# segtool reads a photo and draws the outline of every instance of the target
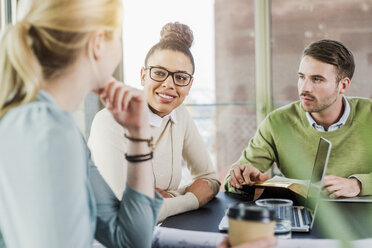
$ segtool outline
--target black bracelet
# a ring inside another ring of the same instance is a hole
[[[147,161],[152,159],[153,157],[153,153],[151,150],[151,152],[147,154],[133,155],[127,155],[129,154],[125,153],[125,158],[128,162],[137,163]]]
[[[128,136],[125,132],[124,135],[124,137],[130,140],[130,141],[137,142],[147,142],[148,146],[149,147],[153,149],[154,148],[153,145],[153,139],[152,135],[149,139],[136,138]]]

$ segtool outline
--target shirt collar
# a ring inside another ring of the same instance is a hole
[[[49,93],[44,90],[40,90],[37,96],[36,95],[36,100],[38,101],[42,101],[51,103],[55,105],[57,105],[56,101],[54,99]]]
[[[163,117],[161,117],[154,113],[149,109],[148,111],[149,123],[151,126],[160,127],[164,119],[165,120],[171,119],[172,122],[176,124],[177,123],[176,116],[174,111],[171,111],[171,113]]]
[[[338,122],[331,125],[328,129],[328,131],[332,131],[336,130],[346,123],[347,120],[350,114],[350,105],[344,95],[342,95],[343,99],[343,102],[345,107],[343,115],[341,117]],[[309,113],[310,112],[306,112],[305,114],[310,125],[319,131],[325,131],[324,127],[320,125],[318,125]]]

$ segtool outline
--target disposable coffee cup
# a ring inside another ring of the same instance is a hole
[[[268,208],[241,203],[236,205],[230,206],[228,210],[227,215],[229,219],[229,227],[228,231],[230,244],[234,246],[247,242],[253,241],[264,238],[269,237],[274,235],[275,222],[273,219],[274,215],[274,211]]]

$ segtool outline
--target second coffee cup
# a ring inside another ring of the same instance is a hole
[[[229,218],[229,231],[228,229],[230,244],[233,246],[267,237],[273,236],[274,234],[275,221],[273,220],[274,216],[274,211],[267,208],[248,204],[241,203],[229,207],[227,214]]]

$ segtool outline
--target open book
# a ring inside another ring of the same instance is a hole
[[[310,180],[304,180],[294,179],[278,176],[274,176],[274,177],[264,182],[260,183],[255,183],[254,186],[259,187],[270,187],[285,188],[290,190],[297,194],[298,194],[305,198],[307,197],[309,182],[310,184]]]

